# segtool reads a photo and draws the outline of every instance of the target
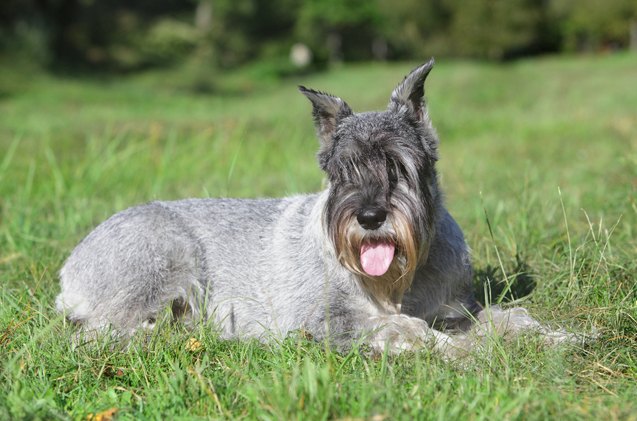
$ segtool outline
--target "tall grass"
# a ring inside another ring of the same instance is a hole
[[[356,351],[342,356],[298,335],[274,344],[219,340],[213,331],[163,323],[153,338],[135,340],[126,351],[114,349],[106,338],[91,346],[72,348],[70,339],[75,331],[53,310],[59,268],[74,245],[99,222],[118,210],[140,202],[194,196],[278,196],[321,189],[322,181],[313,156],[317,147],[307,101],[295,91],[298,83],[337,93],[357,110],[383,108],[393,87],[410,68],[410,64],[350,65],[331,73],[270,85],[249,95],[193,95],[179,84],[179,73],[157,74],[104,82],[35,77],[0,100],[0,419],[80,419],[112,408],[120,419],[594,419],[636,419],[637,373],[637,241],[637,121],[636,56],[617,55],[524,61],[501,66],[460,62],[436,64],[426,88],[431,114],[441,138],[440,172],[449,208],[463,228],[473,251],[478,293],[488,282],[494,300],[501,296],[517,300],[541,320],[578,331],[599,330],[599,340],[584,347],[547,349],[531,336],[512,343],[498,343],[461,364],[448,363],[426,350],[397,357],[370,358]],[[513,285],[518,292],[511,294],[501,285]]]

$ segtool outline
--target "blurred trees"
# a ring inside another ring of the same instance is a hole
[[[608,1],[586,0],[554,0],[550,4],[552,16],[555,16],[556,26],[562,36],[562,48],[571,51],[592,51],[602,48],[627,48],[630,41],[630,31],[637,31],[637,0],[616,0]],[[637,49],[637,45],[631,45],[631,49]]]
[[[302,41],[308,44],[319,61],[339,62],[345,59],[352,60],[369,59],[373,54],[372,48],[374,40],[379,33],[378,29],[382,19],[377,3],[373,1],[357,0],[304,0],[299,10],[298,18],[295,28],[295,35]]]
[[[31,53],[20,48],[27,44],[37,58],[59,64],[95,66],[126,69],[165,64],[178,57],[182,57],[192,51],[198,40],[198,33],[191,23],[194,7],[192,3],[179,0],[1,0],[0,5],[0,48],[20,54]]]
[[[604,49],[627,48],[637,32],[637,2],[633,0],[427,0],[1,0],[0,5],[0,54],[25,57],[40,64],[95,68],[107,70],[132,70],[192,60],[205,60],[219,67],[230,68],[258,59],[285,61],[293,43],[302,42],[309,46],[317,64],[350,60],[420,58],[428,55],[466,57],[501,60],[519,56],[559,51],[592,51]]]
[[[533,46],[541,37],[540,26],[544,4],[540,1],[532,0],[504,0],[472,1],[450,0],[451,20],[449,28],[450,37],[450,44],[459,55],[482,57],[493,59],[501,59],[507,56],[531,50]]]
[[[217,63],[223,67],[232,67],[257,58],[270,58],[274,56],[287,56],[290,47],[294,41],[292,36],[301,0],[199,0],[203,2],[207,2],[212,5],[212,26],[209,41],[214,47]]]

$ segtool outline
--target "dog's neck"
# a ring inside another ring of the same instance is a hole
[[[367,294],[370,299],[382,312],[390,314],[399,314],[404,293],[408,290],[413,281],[414,273],[404,273],[397,264],[392,264],[389,269],[384,275],[376,277],[372,277],[361,275],[355,275],[358,281],[360,286]]]

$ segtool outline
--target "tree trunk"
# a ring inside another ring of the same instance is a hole
[[[195,14],[195,25],[197,29],[203,33],[207,33],[211,30],[212,24],[212,19],[213,9],[211,0],[202,0],[198,2]]]

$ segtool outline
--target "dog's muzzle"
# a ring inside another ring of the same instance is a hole
[[[381,276],[385,274],[389,268],[393,260],[395,251],[395,244],[391,241],[384,239],[365,238],[360,246],[360,264],[363,270],[367,275],[374,276]],[[356,217],[359,224],[365,231],[374,232],[378,230],[386,221],[388,213],[385,209],[375,206],[361,208]]]

